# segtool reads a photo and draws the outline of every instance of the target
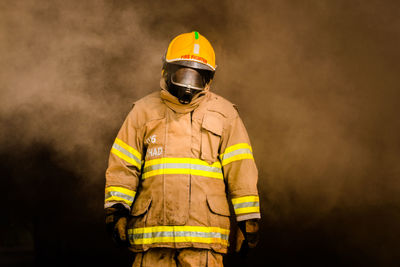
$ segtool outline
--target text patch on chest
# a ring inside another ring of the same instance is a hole
[[[157,140],[157,136],[155,134],[153,135],[152,135],[148,138],[147,138],[145,142],[148,144],[155,144]]]
[[[163,147],[151,147],[153,148],[149,148],[147,152],[151,157],[158,156],[159,156],[163,154]]]

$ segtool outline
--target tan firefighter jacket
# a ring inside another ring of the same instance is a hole
[[[234,106],[222,97],[208,91],[197,97],[188,105],[181,105],[177,99],[165,90],[165,83],[162,90],[151,94],[136,102],[123,124],[111,149],[108,168],[106,172],[105,207],[109,207],[117,203],[123,204],[130,210],[132,215],[128,227],[128,232],[132,250],[138,252],[154,247],[182,248],[187,247],[204,248],[223,253],[227,252],[230,224],[228,199],[231,201],[238,221],[260,217],[259,200],[257,188],[257,180],[258,176],[247,132]]]

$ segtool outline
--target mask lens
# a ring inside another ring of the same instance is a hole
[[[171,79],[171,83],[175,85],[176,86],[197,90],[203,90],[205,86],[205,83],[203,78],[201,74],[195,70],[190,68],[179,68],[177,71],[172,74]]]

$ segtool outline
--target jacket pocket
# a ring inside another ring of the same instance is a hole
[[[213,213],[224,216],[230,216],[229,206],[225,195],[207,195],[207,203],[209,208]]]
[[[132,209],[131,214],[133,216],[139,216],[145,214],[148,210],[152,201],[152,199],[150,198],[138,198],[135,202]]]
[[[214,114],[206,113],[203,118],[201,134],[201,159],[202,159],[210,163],[212,163],[218,160],[220,142],[223,128],[222,120]]]

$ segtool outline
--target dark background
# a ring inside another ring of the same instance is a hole
[[[49,1],[0,1],[0,157],[1,183],[0,236],[0,266],[130,266],[133,259],[132,253],[115,247],[104,231],[103,213],[104,176],[109,151],[115,136],[133,102],[158,88],[162,57],[170,40],[179,33],[197,30],[208,38],[216,50],[218,68],[212,90],[237,104],[250,136],[260,174],[259,184],[263,220],[260,245],[244,263],[234,255],[226,256],[226,266],[400,266],[400,121],[399,117],[400,81],[400,5],[398,1],[329,1],[325,0],[303,1],[131,1],[93,0]]]

